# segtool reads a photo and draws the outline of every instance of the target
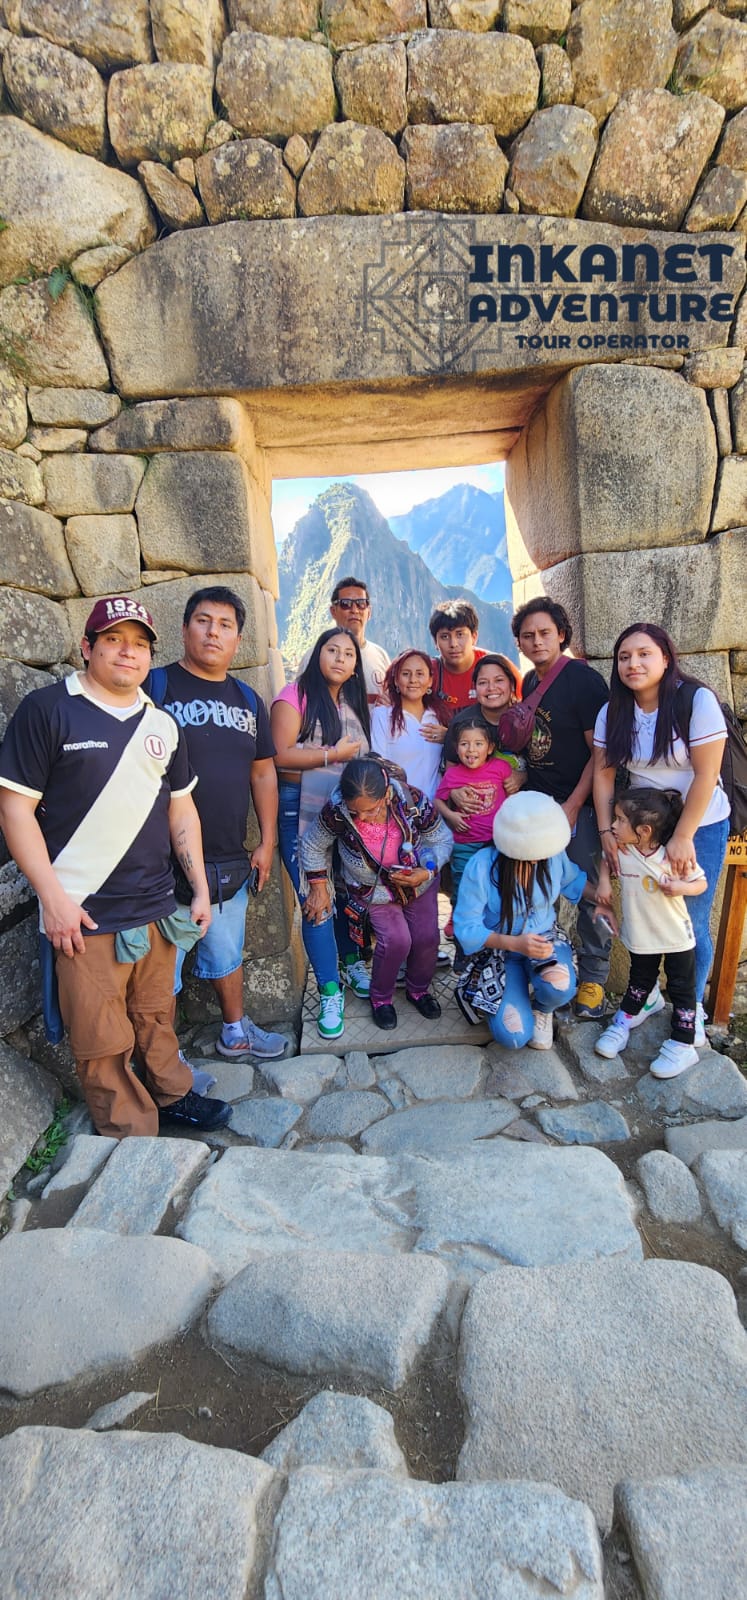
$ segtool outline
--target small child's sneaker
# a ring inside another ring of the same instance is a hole
[[[602,1033],[595,1043],[594,1049],[597,1054],[605,1059],[612,1060],[623,1051],[628,1043],[630,1029],[639,1019],[618,1010],[607,1029]]]
[[[669,1079],[678,1076],[692,1066],[698,1063],[697,1051],[694,1046],[670,1039],[664,1042],[657,1056],[650,1066],[650,1074],[657,1079]]]
[[[631,1031],[650,1018],[663,1010],[666,1004],[657,983],[649,994],[640,1012],[633,1016],[629,1016],[628,1025]]]
[[[710,1045],[705,1029],[705,1012],[702,1002],[696,1002],[695,1034],[693,1042],[695,1049],[706,1048]]]

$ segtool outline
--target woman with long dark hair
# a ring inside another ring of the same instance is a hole
[[[368,972],[348,934],[344,915],[332,919],[331,906],[323,916],[308,896],[308,885],[299,862],[299,841],[338,783],[345,762],[369,749],[370,731],[368,703],[359,647],[349,630],[331,627],[318,637],[307,665],[295,684],[287,685],[274,700],[271,710],[271,729],[275,744],[279,783],[279,842],[281,858],[301,902],[304,944],[319,986],[320,1008],[317,1026],[322,1038],[337,1038],[344,1029],[344,1003],[340,977],[357,993],[368,995]]]
[[[382,685],[382,696],[386,703],[373,708],[371,718],[371,740],[373,749],[402,768],[409,782],[432,799],[437,785],[445,721],[440,710],[440,703],[432,693],[432,664],[427,653],[418,649],[409,649],[402,652],[389,666]]]
[[[596,903],[596,891],[584,874],[565,854],[572,832],[562,807],[549,796],[531,791],[506,799],[493,820],[493,846],[482,849],[467,862],[460,884],[454,916],[454,930],[459,943],[470,957],[483,950],[496,951],[504,989],[496,1012],[487,1018],[494,1040],[508,1048],[550,1049],[553,1041],[552,1013],[572,1000],[577,988],[571,947],[556,924],[555,903],[561,894],[574,905],[583,897]]]
[[[673,641],[663,628],[648,622],[635,622],[622,631],[614,646],[609,701],[598,716],[594,732],[594,801],[603,849],[610,871],[617,871],[618,855],[612,828],[616,775],[622,772],[633,787],[677,789],[683,798],[683,811],[665,848],[673,877],[687,877],[699,862],[707,878],[708,890],[694,901],[690,911],[695,937],[697,1016],[695,1046],[707,1045],[703,999],[713,953],[710,931],[710,915],[728,838],[730,804],[720,781],[720,767],[728,731],[716,695],[699,680],[681,671]],[[658,989],[647,1000],[648,1007],[657,1007]]]

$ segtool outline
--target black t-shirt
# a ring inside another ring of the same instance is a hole
[[[608,688],[600,674],[582,661],[569,658],[568,663],[546,692],[536,710],[534,730],[528,747],[523,753],[527,761],[527,788],[547,794],[560,803],[564,802],[574,789],[591,755],[584,734],[593,730],[598,712],[609,698]],[[523,681],[523,698],[538,686],[537,674],[532,670]]]
[[[124,720],[87,695],[82,680],[75,674],[61,682],[32,692],[22,701],[8,727],[0,755],[0,785],[39,799],[36,814],[54,868],[64,888],[92,917],[101,932],[115,932],[159,919],[175,910],[169,836],[169,807],[172,798],[189,792],[194,785],[184,739],[170,716],[143,699]]]
[[[266,709],[260,697],[255,694],[256,714],[252,711],[239,683],[229,675],[220,683],[200,677],[175,663],[166,667],[166,691],[163,698],[164,707],[175,718],[186,740],[191,766],[199,780],[195,799],[202,827],[204,856],[207,861],[225,861],[240,856],[245,846],[250,798],[250,777],[253,760],[272,758],[275,753]]]

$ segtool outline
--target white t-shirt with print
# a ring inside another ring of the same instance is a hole
[[[636,704],[634,712],[634,727],[631,759],[627,764],[632,788],[649,787],[659,789],[674,789],[680,792],[684,800],[691,786],[694,776],[687,745],[677,737],[667,759],[651,764],[658,709],[646,714]],[[723,739],[727,731],[721,707],[712,691],[704,687],[698,689],[694,696],[689,732],[691,749]],[[700,824],[709,825],[728,817],[730,809],[728,799],[719,780]],[[598,714],[594,730],[594,746],[605,749],[608,705],[604,705]]]
[[[695,939],[686,899],[682,894],[671,898],[660,889],[661,878],[672,878],[671,868],[664,847],[660,846],[652,855],[644,856],[635,846],[619,850],[618,867],[622,904],[621,940],[632,954],[647,954],[679,952],[694,948]],[[688,883],[705,877],[702,868],[697,865],[685,878]]]

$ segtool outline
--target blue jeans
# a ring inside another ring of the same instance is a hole
[[[706,984],[713,957],[713,944],[710,932],[710,917],[719,877],[724,860],[729,832],[729,820],[724,820],[698,828],[694,836],[694,846],[697,861],[706,875],[708,886],[707,891],[698,897],[688,898],[687,905],[695,936],[695,978],[696,1000],[702,1003]]]
[[[505,957],[506,985],[498,1014],[488,1019],[491,1034],[496,1041],[505,1047],[515,1049],[526,1045],[532,1036],[534,1027],[532,1010],[550,1013],[568,1003],[575,995],[577,986],[571,948],[565,941],[554,941],[554,953],[558,963],[565,971],[566,980],[560,988],[548,982],[541,973],[536,973],[533,960],[514,952],[506,952]],[[532,999],[529,993],[530,982],[534,991]]]
[[[214,980],[227,976],[243,965],[243,958],[246,916],[249,890],[247,881],[230,900],[224,901],[220,909],[216,903],[211,905],[212,920],[207,932],[195,947],[194,976],[201,979]],[[182,987],[182,974],[185,956],[185,951],[177,947],[174,992],[179,993]]]
[[[319,924],[312,924],[302,916],[302,935],[305,949],[319,987],[328,983],[339,984],[338,960],[352,954],[357,956],[359,952],[350,939],[344,914],[339,914]],[[280,856],[301,904],[298,856],[298,835],[300,786],[283,780],[279,781],[279,800],[278,827]]]

